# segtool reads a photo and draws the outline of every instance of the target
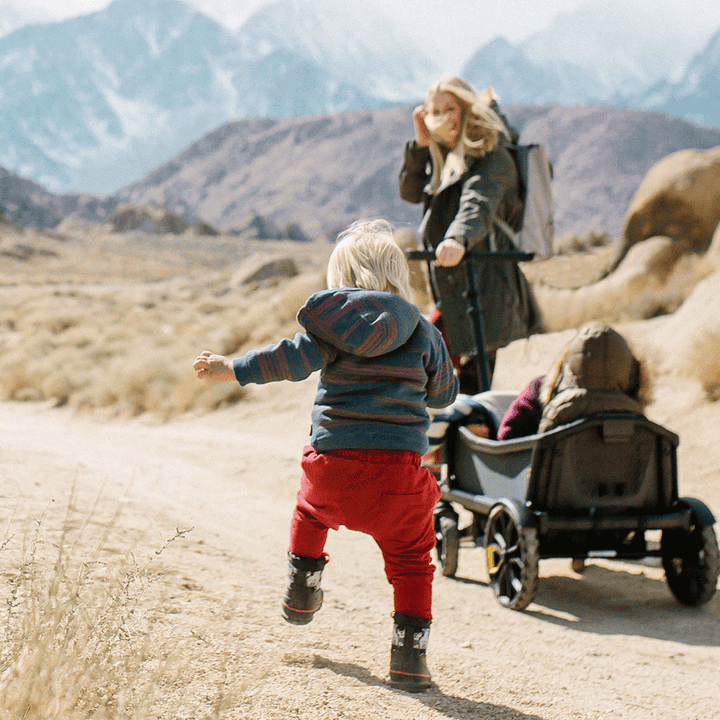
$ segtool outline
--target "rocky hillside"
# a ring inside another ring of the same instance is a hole
[[[258,120],[229,123],[202,138],[172,160],[118,194],[116,199],[135,204],[157,203],[183,215],[197,216],[223,231],[244,231],[261,217],[281,228],[297,224],[307,235],[330,234],[357,217],[384,216],[399,225],[418,226],[421,209],[399,199],[397,183],[404,143],[412,134],[411,105],[389,109],[280,120]],[[508,119],[521,131],[521,141],[545,143],[555,167],[556,235],[592,228],[618,234],[628,202],[645,173],[657,160],[679,149],[720,146],[720,129],[703,128],[667,114],[602,107],[520,107],[507,108]]]
[[[411,105],[380,110],[351,112],[301,118],[244,120],[221,125],[146,176],[112,196],[54,195],[37,184],[0,169],[0,211],[8,221],[27,227],[54,228],[65,217],[94,222],[106,222],[119,204],[161,205],[191,224],[202,221],[222,231],[257,237],[285,237],[300,239],[310,236],[331,235],[357,217],[386,217],[399,226],[418,227],[421,209],[400,200],[396,184],[405,141],[412,135]],[[555,167],[554,188],[557,237],[567,232],[584,233],[588,228],[618,235],[628,203],[647,170],[662,157],[684,148],[704,149],[720,145],[720,128],[704,128],[664,113],[601,107],[545,107],[517,106],[507,108],[507,115],[521,132],[521,141],[545,143]]]

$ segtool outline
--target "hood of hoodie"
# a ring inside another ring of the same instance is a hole
[[[297,320],[306,331],[343,352],[365,357],[376,357],[393,351],[403,346],[413,334],[421,316],[418,308],[395,293],[372,291],[356,288],[343,288],[321,291],[312,295],[297,314]]]

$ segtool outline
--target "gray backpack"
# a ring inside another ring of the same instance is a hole
[[[553,251],[554,223],[551,183],[553,171],[552,166],[543,145],[537,144],[518,145],[508,146],[517,166],[520,183],[520,197],[524,206],[521,224],[518,230],[511,228],[505,221],[496,217],[494,221],[513,241],[517,250],[534,253],[538,257],[550,257]]]

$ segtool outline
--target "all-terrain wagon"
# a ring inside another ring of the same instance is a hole
[[[679,436],[640,415],[601,412],[543,433],[517,439],[498,441],[478,437],[462,425],[450,429],[446,439],[447,474],[441,486],[443,503],[436,517],[437,549],[443,575],[452,576],[456,574],[461,537],[485,548],[489,578],[494,592],[501,605],[517,610],[525,608],[537,594],[539,559],[568,558],[579,561],[594,557],[634,560],[660,556],[670,590],[683,605],[700,605],[709,601],[715,593],[720,565],[712,511],[698,499],[678,496],[676,448]],[[473,396],[479,411],[472,422],[483,421],[495,432],[515,394],[488,392]],[[472,521],[461,530],[455,503],[469,511]]]
[[[443,449],[447,472],[441,484],[442,500],[435,517],[438,556],[444,576],[456,575],[461,538],[484,547],[491,585],[501,605],[521,611],[537,594],[539,559],[568,558],[578,563],[594,556],[630,560],[660,557],[670,590],[682,604],[697,606],[708,602],[716,591],[720,562],[712,512],[700,499],[679,497],[677,462],[678,435],[640,415],[619,413],[597,413],[543,433],[517,439],[500,441],[479,437],[461,423],[449,427]],[[467,263],[467,302],[473,328],[481,393],[473,397],[473,423],[485,423],[494,438],[504,414],[517,395],[490,391],[482,321],[472,263]],[[472,253],[465,254],[486,262],[516,262],[533,258],[525,253]],[[457,505],[468,510],[472,519],[466,527],[460,529]],[[431,260],[434,256],[431,251],[408,251],[409,260]]]

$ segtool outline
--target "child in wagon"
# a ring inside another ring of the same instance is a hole
[[[442,335],[412,305],[407,262],[386,221],[356,222],[340,236],[328,263],[327,290],[313,294],[299,311],[296,319],[305,331],[234,360],[203,350],[193,365],[199,379],[261,384],[281,380],[299,381],[320,370],[317,394],[313,408],[310,444],[303,450],[301,483],[290,531],[288,586],[281,605],[284,618],[292,624],[308,624],[322,604],[321,575],[328,558],[324,551],[329,528],[337,530],[340,525],[371,535],[382,551],[386,575],[394,590],[394,622],[391,649],[390,684],[418,693],[431,684],[426,658],[431,612],[433,567],[429,554],[436,543],[433,525],[433,508],[440,495],[437,483],[420,461],[427,449],[428,407],[445,407],[457,396],[458,384]]]

